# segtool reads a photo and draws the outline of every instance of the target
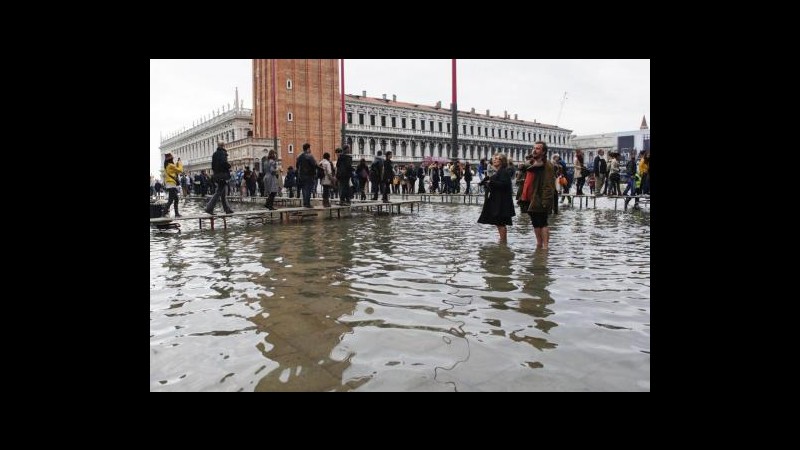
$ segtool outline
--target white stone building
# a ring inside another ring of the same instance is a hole
[[[572,151],[571,130],[519,119],[516,114],[512,117],[506,112],[501,116],[491,116],[489,109],[482,113],[476,113],[474,108],[470,111],[459,111],[457,119],[458,129],[458,150],[450,154],[452,142],[452,111],[448,108],[442,108],[441,102],[431,106],[397,101],[394,95],[391,99],[367,97],[365,91],[360,95],[345,95],[345,111],[346,115],[345,140],[351,147],[355,163],[364,158],[370,162],[378,150],[392,150],[394,163],[422,162],[436,160],[442,161],[454,158],[476,164],[483,158],[489,158],[495,152],[505,152],[514,163],[522,162],[525,155],[531,152],[534,142],[541,140],[547,143],[551,153],[567,154]]]
[[[364,157],[370,163],[378,150],[393,152],[393,161],[399,164],[449,160],[453,157],[476,165],[483,157],[488,159],[496,152],[505,152],[513,163],[523,162],[525,155],[531,152],[534,142],[541,140],[547,143],[551,153],[559,153],[570,161],[574,146],[571,142],[571,130],[541,123],[522,120],[505,112],[502,116],[491,116],[489,110],[482,114],[472,111],[458,111],[458,150],[451,155],[452,135],[452,113],[449,108],[442,108],[440,102],[433,106],[399,102],[394,95],[392,99],[367,97],[365,92],[361,96],[345,95],[345,109],[346,115],[345,140],[351,147],[354,164]],[[235,107],[224,108],[201,120],[190,128],[172,134],[161,140],[160,150],[162,155],[168,152],[182,159],[185,173],[193,174],[205,169],[210,175],[211,159],[219,140],[225,141],[233,171],[247,165],[258,171],[262,167],[268,151],[274,147],[273,139],[260,139],[252,137],[252,110],[243,108],[239,102],[237,89]],[[333,154],[334,149],[323,149]]]
[[[173,133],[161,139],[160,152],[162,156],[167,153],[172,153],[176,160],[180,157],[184,166],[184,172],[192,175],[204,170],[211,175],[211,159],[219,141],[225,142],[232,171],[248,166],[253,169],[260,170],[268,152],[274,145],[272,140],[252,138],[252,110],[244,108],[238,98],[237,88],[234,106],[224,107],[201,119],[190,128]]]

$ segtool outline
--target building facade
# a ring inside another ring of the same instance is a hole
[[[576,149],[582,149],[588,162],[593,159],[598,150],[603,149],[606,154],[610,151],[616,151],[620,152],[621,161],[627,161],[631,153],[643,150],[650,151],[650,129],[644,116],[639,130],[629,131],[613,132],[573,137],[572,141]]]
[[[233,170],[248,166],[259,171],[268,151],[274,147],[274,141],[253,138],[253,111],[243,107],[243,101],[239,101],[237,88],[233,107],[225,106],[212,112],[208,117],[201,118],[191,128],[175,132],[161,139],[160,150],[162,156],[167,153],[172,153],[176,158],[181,158],[186,173],[192,175],[205,169],[211,175],[211,159],[219,141],[225,142],[229,157]]]
[[[396,96],[379,98],[367,97],[366,91],[362,91],[362,95],[345,95],[346,124],[345,129],[345,140],[351,146],[354,161],[364,158],[369,162],[378,151],[392,150],[394,161],[398,163],[427,163],[433,161],[447,161],[454,159],[475,163],[497,152],[506,153],[512,162],[522,162],[525,155],[531,152],[534,143],[540,140],[546,142],[551,153],[567,154],[572,151],[571,130],[544,124],[522,120],[515,114],[513,118],[506,112],[501,116],[492,116],[489,110],[477,114],[474,108],[469,111],[458,111],[457,149],[452,152],[452,113],[450,108],[443,108],[440,102],[432,106],[397,101]]]
[[[295,166],[296,157],[301,153],[304,142],[311,144],[312,153],[317,161],[321,160],[323,152],[330,152],[332,156],[335,148],[341,146],[341,101],[339,85],[339,70],[336,59],[319,60],[305,59],[253,59],[253,90],[254,100],[253,121],[255,138],[270,141],[278,140],[278,157],[282,167]]]
[[[296,166],[296,159],[306,142],[311,143],[313,156],[319,161],[324,151],[332,153],[342,145],[342,123],[338,60],[273,59],[253,59],[253,110],[244,109],[237,93],[233,108],[224,108],[190,128],[161,140],[161,154],[170,152],[182,159],[186,173],[210,169],[211,157],[219,140],[228,143],[229,159],[235,170],[246,165],[260,171],[269,149],[276,149],[280,167]],[[519,119],[516,114],[491,115],[489,109],[480,114],[474,110],[458,112],[458,148],[452,149],[452,114],[449,107],[402,102],[393,95],[391,99],[370,97],[363,90],[362,95],[345,95],[345,143],[350,144],[355,164],[362,158],[370,162],[378,150],[393,152],[393,160],[399,164],[416,164],[455,159],[475,163],[498,152],[506,153],[513,163],[522,162],[537,140],[547,142],[550,155],[557,153],[571,164],[575,147],[570,130],[551,125]]]

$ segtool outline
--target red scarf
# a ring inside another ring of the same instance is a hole
[[[533,171],[526,171],[526,177],[523,185],[523,189],[521,197],[521,200],[530,202],[531,200],[530,195],[532,188],[533,181],[535,176]]]

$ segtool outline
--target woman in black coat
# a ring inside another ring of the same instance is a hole
[[[496,225],[499,233],[501,242],[507,241],[507,225],[512,225],[512,217],[516,215],[512,199],[512,185],[511,172],[509,171],[507,155],[500,153],[496,153],[492,160],[492,164],[496,171],[491,177],[486,177],[481,183],[485,189],[485,199],[480,217],[479,216],[478,223]]]

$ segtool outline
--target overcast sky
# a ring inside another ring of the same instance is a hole
[[[489,108],[492,115],[517,114],[520,119],[556,125],[572,130],[573,134],[582,135],[638,129],[644,114],[650,125],[650,60],[465,60],[457,60],[458,109],[483,113]],[[156,175],[161,164],[159,151],[160,135],[191,127],[193,122],[219,108],[233,104],[236,86],[246,108],[252,108],[252,60],[150,60],[150,172]],[[432,105],[441,100],[444,107],[451,103],[451,59],[430,60],[345,60],[345,93],[360,95],[364,89],[370,97],[397,95],[398,101]],[[565,91],[567,96],[562,106]]]

